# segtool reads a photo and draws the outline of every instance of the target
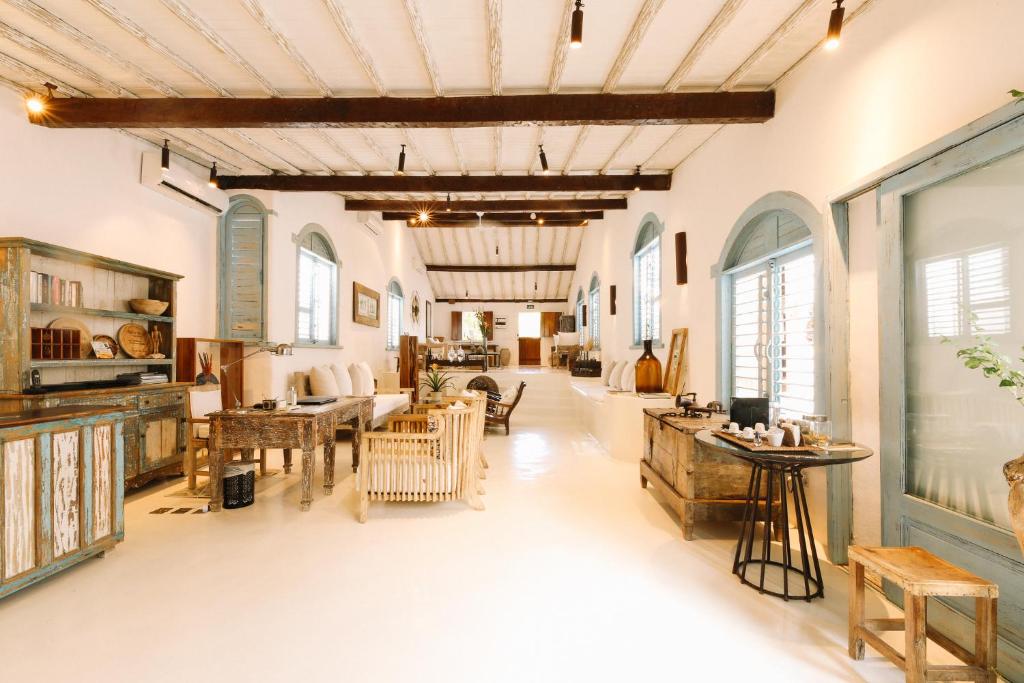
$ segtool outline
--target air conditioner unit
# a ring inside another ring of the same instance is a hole
[[[210,187],[206,178],[199,177],[182,167],[173,165],[167,170],[160,168],[161,156],[159,152],[143,152],[140,182],[145,186],[182,203],[218,215],[227,210],[229,203],[229,196],[220,189]]]
[[[374,237],[380,237],[383,233],[384,227],[380,219],[374,213],[359,211],[356,213],[357,221],[362,224],[367,231]]]

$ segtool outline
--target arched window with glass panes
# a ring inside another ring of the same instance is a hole
[[[600,281],[598,275],[594,273],[590,281],[588,299],[588,310],[589,314],[588,319],[590,339],[594,349],[600,349]]]
[[[575,313],[578,339],[578,344],[583,345],[585,340],[585,328],[583,319],[583,315],[585,300],[582,287],[578,291],[576,299]]]
[[[399,345],[400,337],[403,333],[403,322],[404,294],[398,279],[392,278],[387,287],[387,325],[386,350],[397,350]]]
[[[325,345],[332,346],[338,344],[338,321],[337,314],[339,267],[337,256],[329,237],[322,227],[311,223],[304,228],[296,239],[298,246],[296,333],[296,343],[304,345]]]
[[[733,397],[767,397],[783,416],[798,417],[815,412],[815,354],[816,268],[811,231],[801,218],[785,209],[763,213],[745,226],[730,248],[723,270],[730,302],[727,308],[729,341],[724,357],[729,367],[729,394]]]
[[[661,341],[661,313],[660,308],[661,286],[661,261],[660,238],[664,227],[653,214],[649,214],[642,223],[635,240],[632,253],[633,267],[633,343],[639,345],[648,338],[657,343]]]

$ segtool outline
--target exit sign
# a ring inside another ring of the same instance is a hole
[[[526,309],[528,310],[532,310],[535,308],[534,304],[527,304]]]

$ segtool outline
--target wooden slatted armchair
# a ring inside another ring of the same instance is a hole
[[[483,450],[483,444],[486,418],[487,396],[486,392],[478,391],[470,391],[474,396],[459,395],[446,397],[439,403],[421,403],[413,404],[412,409],[413,414],[428,414],[430,410],[435,410],[439,408],[448,408],[460,401],[474,410],[472,431],[475,436],[475,451],[477,459],[477,473],[480,479],[486,479],[486,470],[489,466]],[[481,486],[480,493],[484,492]]]
[[[387,431],[363,433],[358,478],[360,502],[358,517],[360,522],[366,522],[370,501],[432,502],[464,499],[474,510],[483,510],[484,506],[477,491],[477,459],[474,451],[473,412],[469,407],[433,410],[424,415],[402,415],[389,418]]]
[[[518,404],[523,394],[526,384],[525,382],[520,382],[515,397],[511,403],[504,403],[488,398],[486,410],[486,426],[504,426],[506,435],[510,433],[509,420],[515,408]]]

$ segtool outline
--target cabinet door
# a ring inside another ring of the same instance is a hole
[[[164,409],[141,413],[139,419],[141,461],[139,469],[140,473],[181,462],[180,412],[176,409]]]

